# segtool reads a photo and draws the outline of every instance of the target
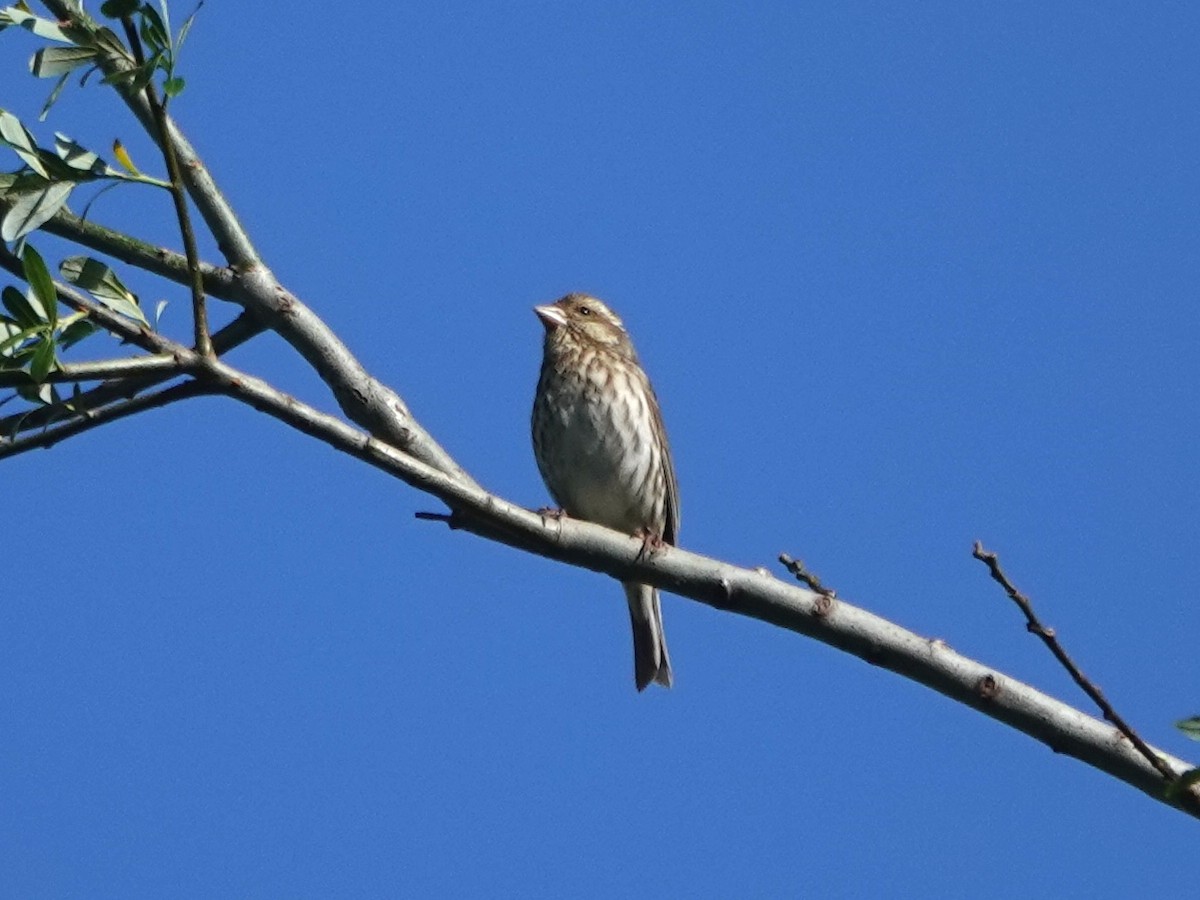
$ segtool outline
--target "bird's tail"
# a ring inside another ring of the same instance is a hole
[[[624,581],[623,586],[627,597],[632,625],[635,663],[635,680],[638,691],[643,691],[652,681],[668,688],[672,683],[672,674],[664,635],[660,602],[658,590],[647,585]]]

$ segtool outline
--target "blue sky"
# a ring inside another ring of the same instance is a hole
[[[1200,227],[1199,12],[1190,4],[689,4],[290,4],[285,16],[209,0],[187,42],[177,114],[282,281],[311,304],[486,487],[533,508],[546,502],[528,443],[528,414],[540,356],[540,327],[529,307],[577,288],[602,296],[626,319],[664,407],[682,490],[682,544],[745,565],[770,565],[781,550],[803,558],[844,597],[1084,708],[1086,704],[969,552],[976,538],[991,547],[1081,663],[1148,740],[1193,760],[1200,754],[1170,723],[1199,710],[1195,578]],[[230,400],[207,399],[152,413],[0,465],[8,513],[0,639],[0,884],[9,896],[1078,896],[1180,895],[1194,888],[1195,823],[1135,791],[918,686],[797,636],[669,596],[663,605],[677,688],[634,693],[624,600],[615,583],[412,519],[436,503]],[[94,87],[69,91],[46,124],[98,149],[120,136],[149,171],[156,159],[117,100]],[[126,188],[98,201],[95,219],[176,246],[166,197]],[[279,339],[265,338],[231,360],[329,410],[330,396]],[[0,105],[32,121],[50,85],[23,76],[31,42],[6,32]],[[185,292],[129,274],[146,304],[169,298],[164,330],[188,335]],[[97,337],[78,358],[120,352]],[[58,259],[67,249],[44,237],[36,245]]]

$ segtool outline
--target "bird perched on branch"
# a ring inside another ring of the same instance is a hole
[[[602,301],[584,294],[574,293],[534,310],[545,327],[543,360],[532,413],[532,438],[539,471],[556,504],[568,515],[643,538],[649,550],[662,544],[675,544],[680,522],[677,484],[659,404],[621,320]],[[673,677],[664,636],[658,589],[635,582],[623,582],[633,629],[636,686],[639,692],[652,682],[669,687]]]

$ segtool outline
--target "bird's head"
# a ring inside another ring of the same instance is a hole
[[[633,350],[630,339],[619,317],[597,298],[581,293],[571,293],[549,305],[537,306],[533,309],[545,327],[548,341],[552,343],[562,340],[609,348],[624,354],[631,354]]]

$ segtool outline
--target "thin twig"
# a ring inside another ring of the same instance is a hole
[[[802,561],[793,558],[783,552],[778,558],[779,562],[799,581],[815,592],[830,599],[836,599],[836,591],[824,585],[815,573],[808,570]]]
[[[179,365],[173,357],[164,355],[154,355],[117,358],[73,363],[60,363],[58,368],[45,376],[42,382],[63,383],[122,379],[153,374],[172,377],[180,373]],[[30,385],[35,383],[28,373],[22,370],[12,371],[0,371],[0,388]]]
[[[0,459],[15,456],[34,449],[48,448],[61,441],[92,429],[147,410],[163,407],[176,401],[198,396],[222,393],[217,386],[205,381],[189,380],[154,393],[111,405],[99,411],[83,414],[76,418],[12,441],[7,441],[0,437]]]
[[[419,520],[426,521],[442,522],[448,524],[452,522],[454,517],[454,513],[445,513],[429,511],[418,511],[414,513],[414,517]]]
[[[177,366],[173,371],[111,379],[98,386],[71,398],[70,407],[80,413],[95,412],[114,402],[129,399],[174,377],[179,371]],[[0,436],[14,436],[22,432],[46,426],[70,413],[62,404],[39,407],[19,412],[0,419]],[[218,355],[223,354],[260,333],[263,329],[249,313],[243,314],[213,335],[214,350]]]
[[[1026,627],[1029,632],[1040,638],[1075,682],[1099,708],[1104,718],[1120,731],[1147,760],[1169,782],[1173,782],[1178,776],[1116,711],[1096,685],[1086,677],[1067,653],[1057,638],[1054,629],[1044,625],[1034,611],[1030,600],[1014,587],[1001,568],[996,554],[984,549],[982,543],[977,541],[974,545],[972,556],[987,565],[992,578],[1001,585],[1009,597],[1019,608],[1026,618]]]
[[[90,219],[83,219],[63,207],[38,229],[112,257],[187,287],[191,284],[191,274],[186,256],[100,224]],[[228,301],[238,301],[236,277],[233,269],[201,261],[199,266],[206,294]],[[13,202],[0,197],[0,212],[7,212]]]
[[[154,117],[158,143],[163,154],[171,186],[170,191],[179,225],[190,275],[189,284],[192,300],[195,350],[203,356],[212,357],[213,351],[207,318],[206,300],[198,250],[188,207],[187,195],[183,181],[179,159],[169,128],[164,103],[160,101],[152,80],[146,83],[144,90],[145,96]],[[139,67],[146,62],[139,36],[131,16],[125,16],[122,21],[132,51]]]

